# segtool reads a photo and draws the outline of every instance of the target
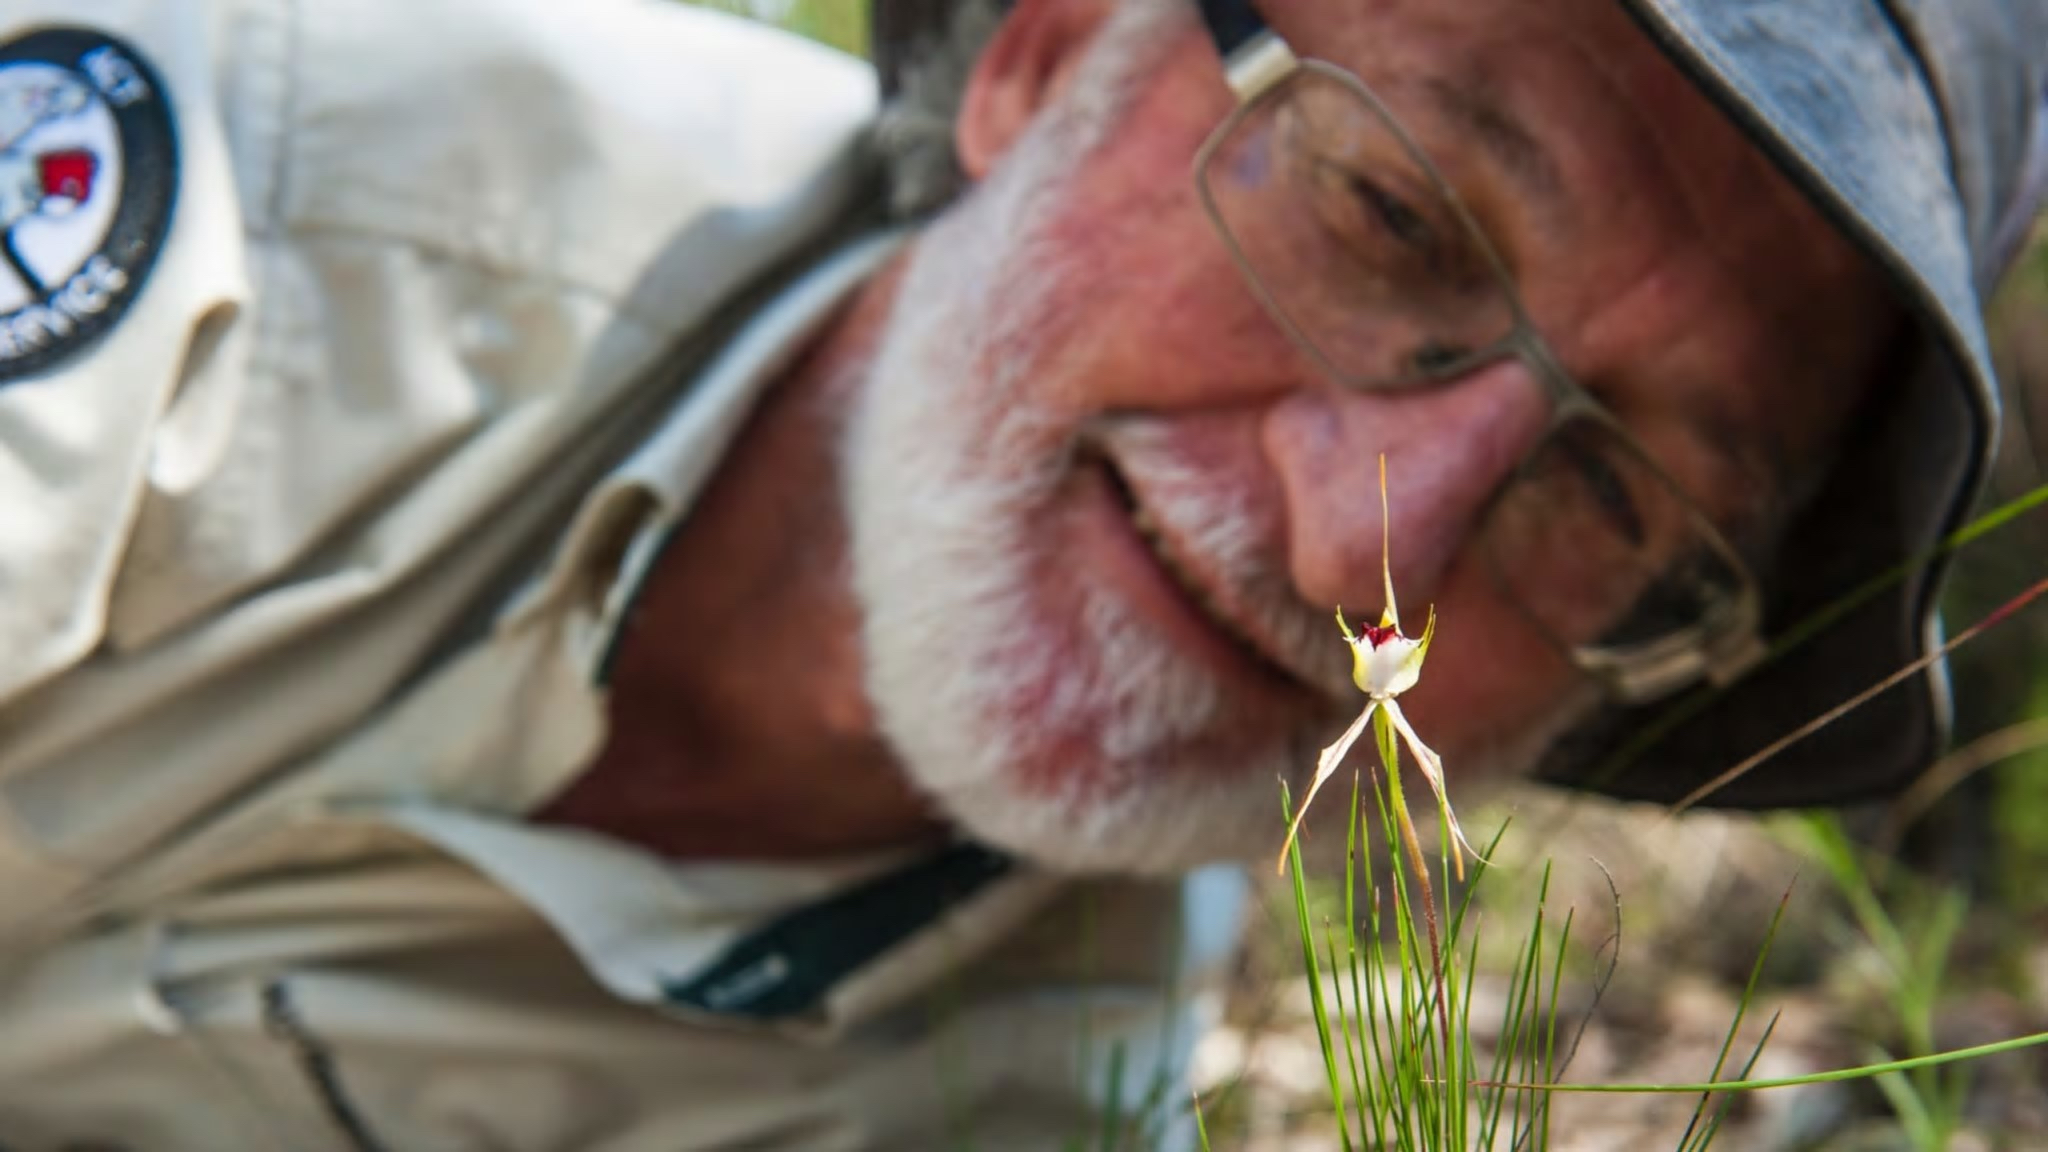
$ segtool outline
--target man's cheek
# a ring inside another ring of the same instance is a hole
[[[1445,598],[1438,604],[1438,631],[1424,679],[1403,702],[1419,729],[1452,760],[1457,749],[1498,746],[1534,731],[1547,731],[1559,723],[1583,686],[1582,675],[1501,596],[1489,576],[1461,571],[1447,586]],[[1455,780],[1458,766],[1453,761],[1447,770]]]
[[[1045,255],[1057,266],[1078,271],[1053,318],[1074,356],[1100,367],[1101,400],[1113,406],[1150,407],[1197,401],[1223,381],[1273,377],[1299,371],[1294,347],[1253,296],[1216,231],[1189,194],[1127,197],[1080,196],[1047,233]]]

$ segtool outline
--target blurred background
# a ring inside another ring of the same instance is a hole
[[[868,0],[684,0],[703,7],[716,9],[763,21],[803,35],[856,55],[865,56],[868,50]]]
[[[1528,790],[1503,798],[1467,826],[1488,830],[1512,815],[1499,882],[1478,898],[1513,923],[1543,856],[1560,868],[1551,899],[1581,915],[1577,1006],[1590,1008],[1619,906],[1621,953],[1570,1073],[1573,1080],[1696,1081],[1710,1068],[1775,907],[1790,892],[1789,912],[1764,969],[1757,1022],[1780,1013],[1759,1075],[1787,1075],[2048,1030],[2048,607],[2019,613],[1955,656],[1956,750],[1930,773],[1923,787],[1888,808],[1840,814],[1754,816],[1700,813],[1672,822],[1657,811]],[[1742,1100],[1717,1148],[1844,1151],[2048,1149],[2048,1060],[2036,1050],[1995,1058],[1917,1081],[1900,1078],[1759,1094]],[[1267,893],[1221,1027],[1199,1048],[1195,1072],[1217,1148],[1267,1152],[1336,1148],[1318,1042],[1301,973],[1290,893]],[[2008,416],[1986,510],[2048,482],[2048,218],[1992,307]],[[2029,513],[1957,555],[1945,609],[1953,633],[2040,579],[2048,553],[2048,510]],[[1693,1109],[1690,1098],[1570,1097],[1560,1099],[1554,1146],[1566,1152],[1674,1147]],[[867,52],[867,0],[683,0],[775,24],[859,56]]]

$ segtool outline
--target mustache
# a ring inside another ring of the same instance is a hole
[[[1311,692],[1333,703],[1349,703],[1357,692],[1350,679],[1350,659],[1327,608],[1302,601],[1286,568],[1286,535],[1279,514],[1244,485],[1233,483],[1196,459],[1171,421],[1121,412],[1090,419],[1077,430],[1068,467],[1089,456],[1106,460],[1128,493],[1141,530],[1163,561],[1225,629],[1248,641],[1268,661]]]

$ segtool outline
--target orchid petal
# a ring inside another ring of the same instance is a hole
[[[1432,604],[1423,635],[1419,641],[1404,641],[1405,648],[1398,653],[1399,664],[1384,680],[1386,695],[1397,695],[1412,688],[1417,684],[1434,630],[1436,620]]]
[[[1340,604],[1336,609],[1335,615],[1341,631],[1346,640],[1355,643],[1358,638],[1352,631],[1348,624]]]
[[[1387,698],[1406,690],[1416,679],[1414,654],[1419,646],[1415,641],[1396,635],[1375,645],[1364,642],[1354,643],[1354,683],[1363,691],[1374,698]]]
[[[1389,699],[1384,703],[1390,719],[1417,761],[1438,800],[1440,816],[1451,831],[1458,845],[1476,859],[1485,860],[1472,846],[1463,832],[1448,798],[1441,757],[1421,740],[1395,702]],[[1464,879],[1463,857],[1462,853],[1452,853],[1458,879]]]
[[[1287,858],[1309,806],[1322,786],[1333,774],[1355,743],[1379,705],[1379,700],[1368,700],[1364,709],[1342,735],[1321,753],[1314,778],[1291,822],[1276,865],[1276,874],[1284,874]]]

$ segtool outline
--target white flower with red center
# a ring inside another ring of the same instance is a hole
[[[1463,851],[1478,857],[1465,837],[1447,798],[1441,757],[1419,737],[1397,703],[1396,696],[1417,685],[1437,621],[1432,605],[1421,638],[1411,640],[1401,629],[1391,573],[1384,456],[1380,460],[1383,515],[1383,572],[1385,607],[1378,625],[1364,625],[1354,634],[1340,606],[1335,612],[1338,625],[1353,654],[1353,681],[1368,698],[1362,711],[1336,742],[1322,750],[1314,778],[1291,823],[1279,857],[1282,871],[1306,811],[1325,782],[1331,777],[1375,715],[1381,715],[1405,743],[1435,793],[1441,817]],[[1459,878],[1463,877],[1462,853],[1452,854]]]

